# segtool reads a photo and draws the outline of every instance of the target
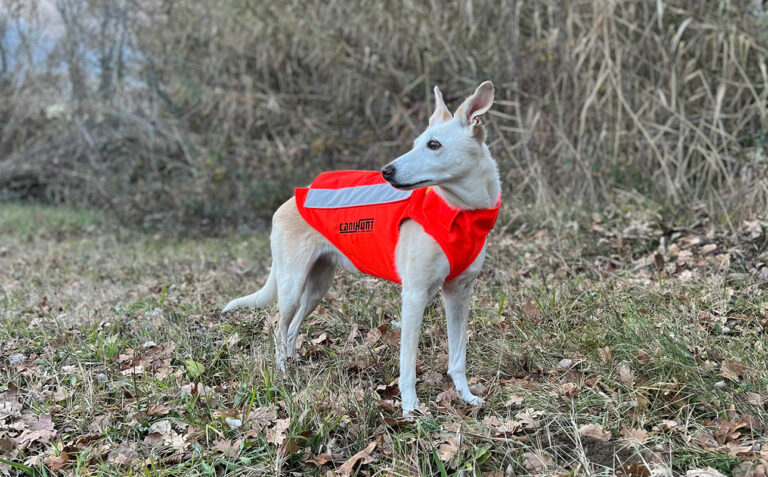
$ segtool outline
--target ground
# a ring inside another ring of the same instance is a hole
[[[284,375],[276,370],[269,330],[276,321],[276,308],[223,315],[218,311],[232,298],[255,291],[267,277],[269,258],[267,233],[234,233],[218,238],[194,238],[179,232],[151,232],[122,227],[103,213],[67,208],[2,204],[0,218],[0,473],[91,475],[327,475],[450,475],[463,471],[486,475],[673,475],[710,467],[710,475],[765,475],[768,459],[767,411],[768,253],[765,218],[711,220],[694,212],[672,224],[659,211],[636,208],[581,216],[563,223],[534,226],[507,209],[489,243],[488,259],[475,294],[469,331],[468,370],[474,392],[484,396],[486,403],[473,408],[457,400],[446,373],[447,351],[442,306],[437,298],[427,312],[420,347],[418,392],[423,405],[417,418],[401,418],[396,382],[399,335],[389,324],[398,318],[399,290],[394,284],[341,272],[331,292],[303,326],[299,352]]]

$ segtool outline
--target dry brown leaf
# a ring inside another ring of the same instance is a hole
[[[747,427],[747,423],[743,422],[722,421],[719,428],[712,434],[719,444],[726,444],[729,442],[737,440],[741,435],[740,429]]]
[[[312,430],[306,430],[297,435],[291,436],[284,441],[280,448],[280,454],[284,456],[292,455],[297,452],[300,448],[304,447],[309,444],[309,438],[312,434]]]
[[[231,442],[224,440],[216,440],[214,442],[213,449],[226,455],[233,457],[237,457],[240,447],[242,441],[238,440]]]
[[[485,426],[490,427],[494,436],[499,437],[508,437],[517,432],[522,428],[521,422],[513,420],[509,420],[502,422],[494,416],[488,416],[481,421]]]
[[[165,438],[163,434],[159,432],[151,432],[145,437],[143,442],[148,445],[153,446],[159,446],[165,444]]]
[[[740,377],[744,374],[745,366],[736,358],[730,358],[721,362],[721,373],[718,375],[735,382],[740,382]]]
[[[747,392],[747,399],[749,403],[759,407],[762,407],[765,402],[765,396],[762,395],[758,393],[751,392]]]
[[[326,464],[331,463],[339,462],[343,460],[342,456],[339,454],[330,454],[326,453],[324,454],[320,454],[311,458],[306,462],[310,462],[314,464],[318,467],[321,467]]]
[[[670,431],[680,426],[680,423],[674,420],[662,420],[659,426],[662,430]]]
[[[359,462],[362,465],[368,463],[373,462],[373,459],[370,455],[377,445],[376,441],[372,441],[368,446],[351,457],[341,466],[336,470],[336,474],[342,477],[347,477],[351,476],[355,467]]]
[[[630,386],[634,384],[635,378],[634,373],[627,362],[623,361],[617,365],[617,370],[620,381],[624,384]]]
[[[629,477],[650,477],[651,473],[647,466],[641,461],[635,460],[629,465],[623,464],[621,467],[623,474]]]
[[[529,408],[524,411],[516,414],[515,416],[520,422],[522,426],[528,429],[535,429],[539,427],[539,421],[536,419],[544,413],[541,411],[536,411],[532,408]]]
[[[255,429],[262,429],[268,426],[277,419],[277,409],[273,403],[268,406],[265,406],[252,409],[245,419],[245,422],[251,425]]]
[[[317,346],[323,344],[328,344],[331,342],[329,338],[328,337],[327,333],[323,332],[316,338],[311,340],[310,343],[313,345]]]
[[[506,406],[519,406],[523,403],[525,399],[524,396],[516,394],[511,394],[505,403]]]
[[[733,477],[766,477],[766,463],[746,462],[742,462],[733,472]]]
[[[649,353],[642,349],[638,349],[636,355],[637,353],[637,358],[639,363],[645,365],[646,365],[652,362],[653,360],[652,356]]]
[[[603,363],[607,364],[612,362],[613,355],[613,351],[610,347],[606,346],[606,347],[598,349],[598,356]]]
[[[545,470],[553,465],[553,459],[547,454],[539,449],[533,452],[526,452],[523,454],[524,460],[524,465],[527,470],[534,472],[539,472]]]
[[[130,464],[134,460],[139,458],[138,454],[135,450],[125,447],[119,447],[109,452],[107,459],[107,462],[111,463],[118,466],[125,466]]]
[[[275,425],[271,428],[266,429],[266,437],[268,442],[278,445],[280,445],[285,441],[290,424],[290,419],[288,418],[276,420]]]
[[[451,403],[458,399],[458,394],[455,389],[452,387],[447,390],[442,392],[436,397],[435,402],[438,405],[442,407],[450,407]]]
[[[25,427],[21,435],[15,438],[16,443],[22,448],[25,448],[33,442],[38,441],[45,443],[49,443],[56,433],[50,414],[41,414],[37,420],[32,419],[23,421]]]
[[[65,387],[57,387],[53,393],[53,397],[55,402],[59,402],[63,401],[68,397],[68,393]]]
[[[69,456],[66,452],[62,452],[59,456],[50,456],[45,458],[43,462],[47,466],[54,472],[58,472],[62,470],[69,462]]]
[[[390,399],[399,394],[398,379],[396,379],[386,385],[377,385],[376,392],[380,395],[382,399]]]
[[[626,428],[621,431],[621,435],[625,437],[627,444],[634,447],[638,446],[644,443],[648,436],[648,432],[643,429],[628,429]]]
[[[460,446],[458,440],[455,436],[448,436],[443,442],[438,445],[437,454],[440,459],[445,462],[450,461],[459,450]]]
[[[611,438],[611,433],[603,428],[602,424],[588,424],[581,426],[578,430],[580,436],[592,438],[602,442],[608,442]]]

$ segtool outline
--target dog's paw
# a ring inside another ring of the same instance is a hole
[[[478,406],[484,403],[486,401],[481,397],[473,395],[475,394],[470,393],[466,393],[461,396],[461,398],[469,404],[474,406]]]
[[[419,400],[415,396],[411,397],[403,396],[402,405],[402,411],[404,416],[407,416],[417,409],[419,405]]]

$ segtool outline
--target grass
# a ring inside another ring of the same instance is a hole
[[[303,346],[285,374],[276,371],[269,331],[276,318],[276,309],[221,315],[218,311],[229,299],[252,291],[263,283],[270,258],[265,233],[194,239],[169,233],[151,233],[121,227],[104,212],[12,204],[0,209],[0,341],[0,469],[46,476],[60,469],[79,475],[215,475],[344,473],[343,463],[376,442],[349,470],[359,475],[552,474],[645,475],[711,466],[730,476],[746,461],[765,462],[766,425],[768,296],[759,272],[766,261],[765,229],[755,238],[698,224],[676,235],[655,213],[609,214],[557,230],[549,227],[492,236],[488,261],[474,297],[467,359],[471,384],[487,401],[475,409],[457,401],[445,372],[448,355],[440,300],[427,310],[420,348],[418,393],[427,413],[416,419],[401,419],[393,381],[397,376],[398,334],[382,326],[398,316],[398,288],[391,284],[342,272],[326,299],[302,327]],[[664,267],[657,269],[652,258],[664,237]],[[587,424],[599,424],[605,433],[598,439],[584,429]],[[38,438],[20,444],[22,433],[41,428]],[[694,263],[684,262],[685,250],[693,251]],[[706,243],[717,244],[716,252],[703,252]],[[53,431],[41,424],[49,413]]]

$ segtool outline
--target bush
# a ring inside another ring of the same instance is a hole
[[[2,88],[6,100],[0,106],[0,189],[5,198],[23,197],[108,207],[127,220],[149,223],[223,224],[256,223],[320,170],[345,168],[376,169],[406,151],[431,114],[431,87],[438,84],[453,107],[482,80],[492,79],[497,87],[497,102],[487,119],[491,150],[500,165],[507,203],[546,213],[564,204],[596,208],[627,191],[642,194],[671,209],[707,200],[729,210],[765,210],[768,194],[764,141],[766,136],[766,15],[760,8],[691,0],[660,1],[404,2],[272,2],[260,0],[226,0],[212,4],[184,0],[141,2],[57,0],[63,33],[42,61],[4,61]],[[26,18],[26,42],[44,27],[41,11],[19,9],[5,11],[4,30]],[[3,58],[10,42],[5,34]]]

